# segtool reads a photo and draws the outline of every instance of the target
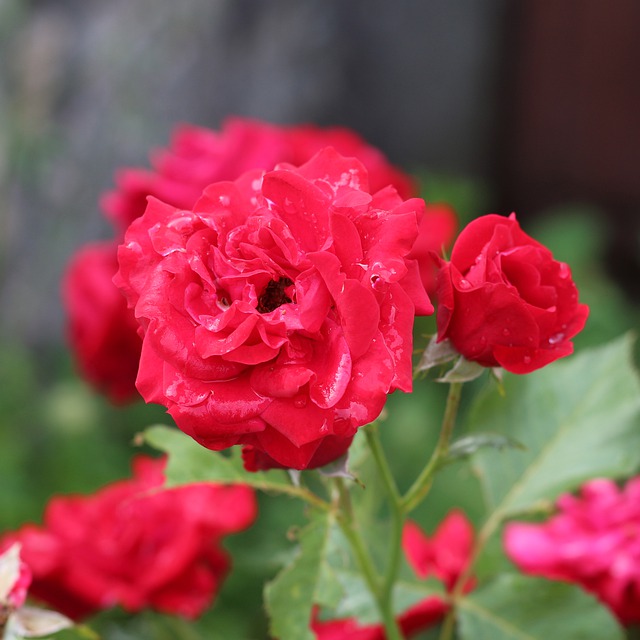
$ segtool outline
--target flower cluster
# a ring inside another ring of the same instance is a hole
[[[569,354],[588,317],[567,265],[554,259],[549,250],[522,231],[515,217],[491,214],[473,220],[458,236],[448,260],[444,256],[457,228],[456,214],[446,205],[428,205],[416,196],[413,182],[352,131],[311,127],[280,127],[238,118],[227,121],[219,132],[187,125],[176,128],[170,147],[153,153],[150,169],[125,169],[116,174],[116,189],[103,197],[102,208],[115,227],[116,241],[87,245],[72,260],[64,278],[63,293],[69,316],[68,333],[83,375],[117,402],[127,401],[136,391],[148,402],[163,405],[181,430],[208,449],[222,450],[239,444],[247,471],[281,468],[301,470],[324,466],[346,453],[358,429],[379,417],[390,392],[413,390],[413,333],[415,316],[432,314],[436,302],[437,364],[454,359],[525,375]],[[212,602],[231,564],[220,543],[223,536],[249,527],[256,515],[255,497],[249,487],[197,484],[161,492],[165,461],[138,457],[132,478],[111,484],[91,496],[57,497],[48,505],[43,526],[28,525],[4,537],[1,549],[19,542],[33,578],[30,592],[76,620],[117,604],[132,613],[146,607],[195,619]],[[608,603],[623,622],[640,622],[639,543],[635,523],[640,485],[636,479],[621,492],[608,480],[586,484],[580,499],[565,495],[559,502],[561,513],[545,525],[511,524],[506,531],[507,553],[527,572],[576,581]],[[443,591],[472,590],[473,528],[462,512],[453,510],[429,538],[411,521],[404,525],[401,548],[418,578],[436,577],[445,589],[407,609],[396,620],[406,638],[439,623],[451,606]],[[446,421],[434,459],[404,497],[392,486],[398,535],[403,517],[424,496],[450,436],[459,395],[457,386],[447,399]],[[325,620],[316,608],[310,625],[319,640],[385,640],[385,626],[360,624],[355,618]],[[332,512],[344,506],[316,495],[305,484],[287,489]],[[6,598],[10,607],[19,606],[24,594],[15,587]],[[396,576],[400,549],[395,548],[386,577]],[[381,601],[393,591],[387,582],[379,595],[371,578],[371,593]],[[347,537],[362,560],[355,526]],[[377,603],[390,632],[389,603]],[[347,534],[352,522],[340,521]],[[307,626],[308,608],[300,620]]]
[[[402,544],[406,559],[418,578],[432,577],[441,581],[446,589],[450,592],[468,568],[471,556],[474,536],[473,528],[462,511],[452,510],[439,525],[431,538],[425,535],[418,525],[410,520],[406,523],[403,532]],[[382,625],[362,625],[352,619],[321,621],[316,618],[311,625],[318,640],[385,640],[385,633]],[[405,637],[409,638],[439,622],[448,611],[448,605],[441,598],[434,596],[412,606],[398,617],[398,623]],[[473,587],[473,579],[464,586],[467,591]]]
[[[361,163],[327,148],[299,168],[283,165],[270,172],[248,172],[235,181],[211,184],[191,210],[182,210],[152,199],[144,215],[131,224],[119,249],[120,270],[115,281],[124,291],[145,333],[137,385],[145,400],[165,405],[179,427],[205,446],[216,450],[243,443],[265,454],[259,466],[283,466],[300,469],[322,465],[346,451],[357,428],[376,419],[390,391],[412,389],[412,328],[415,314],[429,314],[433,310],[421,282],[417,261],[407,258],[415,243],[425,204],[420,199],[402,200],[391,186],[370,195],[366,170]]]
[[[610,608],[623,624],[640,624],[640,478],[633,478],[621,490],[613,481],[601,479],[588,482],[582,488],[579,496],[563,495],[557,502],[559,513],[543,524],[511,523],[506,527],[504,541],[507,554],[524,573],[576,583],[595,595]]]
[[[43,526],[27,525],[2,539],[3,548],[19,541],[22,548],[22,555],[32,574],[30,594],[76,620],[102,609],[119,605],[130,612],[147,607],[192,618],[198,616],[212,601],[230,566],[230,560],[219,544],[223,536],[243,530],[253,522],[256,514],[255,498],[251,489],[241,486],[191,485],[167,491],[157,491],[164,482],[164,460],[139,456],[134,462],[134,478],[112,483],[92,495],[56,497],[48,503]]]

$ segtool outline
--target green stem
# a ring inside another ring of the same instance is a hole
[[[383,586],[377,573],[371,557],[359,532],[354,525],[350,496],[341,478],[336,478],[335,482],[339,495],[340,515],[338,522],[354,553],[362,574],[371,594],[376,602],[385,630],[387,640],[405,640],[395,619],[390,599],[383,597]]]
[[[380,441],[377,425],[375,423],[368,426],[365,431],[368,444],[378,467],[389,500],[392,522],[389,558],[382,584],[381,597],[385,602],[392,603],[393,587],[398,575],[401,557],[402,533],[405,517],[402,507],[400,494]]]
[[[455,627],[455,610],[452,606],[447,613],[442,626],[439,638],[439,640],[452,640]]]
[[[297,497],[307,502],[311,505],[325,511],[332,511],[332,505],[305,487],[299,486],[280,484],[276,486],[268,483],[253,482],[251,486],[266,493],[279,493],[293,497]]]
[[[91,628],[85,625],[76,625],[74,628],[80,636],[89,640],[101,640],[101,636]]]
[[[431,486],[434,475],[442,460],[447,454],[461,396],[462,383],[451,383],[449,389],[445,411],[438,441],[429,461],[416,480],[402,499],[401,503],[403,511],[407,514],[417,507],[426,496]]]
[[[396,484],[382,447],[379,436],[377,425],[373,423],[365,427],[364,431],[366,438],[382,477],[387,493],[388,493],[392,503],[399,503],[401,498]]]

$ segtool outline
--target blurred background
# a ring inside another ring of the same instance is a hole
[[[112,187],[116,167],[147,164],[150,149],[167,144],[174,124],[188,122],[215,128],[230,114],[289,124],[308,122],[352,127],[402,167],[420,177],[426,200],[449,200],[463,222],[486,212],[516,213],[528,232],[549,245],[559,259],[570,262],[583,299],[593,307],[589,325],[577,345],[599,343],[637,325],[640,281],[640,4],[634,0],[563,0],[457,0],[398,1],[366,0],[180,0],[0,0],[0,468],[2,472],[0,524],[4,529],[38,517],[51,492],[87,491],[127,472],[134,431],[163,418],[161,410],[139,405],[124,410],[109,406],[77,378],[64,345],[59,280],[70,254],[85,242],[112,235],[97,206],[101,193]],[[425,391],[397,409],[408,426],[403,440],[388,443],[401,456],[413,432],[424,428],[425,405],[432,400]],[[291,517],[271,514],[273,540],[282,540]],[[473,511],[474,493],[453,485],[458,499]],[[449,497],[421,516],[425,522],[441,516]],[[87,451],[98,449],[101,453],[87,469]],[[412,473],[411,460],[398,473]],[[247,586],[237,577],[239,592]]]

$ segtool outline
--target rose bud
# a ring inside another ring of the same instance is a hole
[[[549,250],[522,231],[513,214],[507,218],[492,214],[475,219],[462,231],[454,244],[450,261],[442,261],[438,276],[437,309],[438,341],[449,340],[458,352],[467,359],[488,367],[502,367],[511,372],[520,374],[529,373],[573,352],[571,339],[584,327],[588,314],[588,306],[578,303],[578,293],[567,264],[554,260]]]

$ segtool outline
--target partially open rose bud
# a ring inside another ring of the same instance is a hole
[[[568,265],[553,259],[551,251],[523,232],[513,214],[508,218],[492,214],[475,219],[462,231],[454,244],[450,261],[442,261],[438,279],[438,302],[437,319],[439,340],[449,339],[457,351],[466,358],[487,367],[500,367],[517,374],[529,373],[573,352],[571,339],[584,327],[588,314],[588,306],[578,303],[578,293]]]

